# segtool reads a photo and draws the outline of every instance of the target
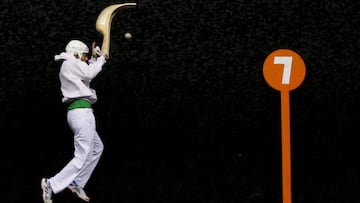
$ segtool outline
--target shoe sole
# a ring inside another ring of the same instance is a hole
[[[45,181],[45,178],[42,178],[41,181],[41,188],[43,192],[42,196],[44,203],[52,203],[52,200],[45,200],[44,192],[46,187],[47,187],[47,185]]]

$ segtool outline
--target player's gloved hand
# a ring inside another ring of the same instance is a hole
[[[99,46],[96,46],[95,49],[95,53],[100,56],[100,55],[104,55],[103,54],[101,51]]]
[[[104,54],[101,50],[99,46],[96,46],[96,42],[93,42],[92,45],[92,56],[96,58],[96,57],[101,56],[105,55]]]
[[[109,58],[108,54],[107,54],[102,51],[101,50],[99,46],[96,46],[96,44],[94,41],[92,44],[92,55],[95,59],[96,58],[100,56],[104,56],[105,60],[108,60]]]

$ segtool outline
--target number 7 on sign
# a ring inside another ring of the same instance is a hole
[[[291,151],[290,128],[290,109],[289,92],[297,87],[301,84],[305,77],[306,70],[305,65],[302,59],[298,54],[291,50],[285,49],[280,49],[269,54],[264,63],[263,68],[263,74],[266,81],[271,87],[281,92],[281,121],[282,133],[281,137],[282,151],[282,177],[283,199],[283,203],[291,203]]]

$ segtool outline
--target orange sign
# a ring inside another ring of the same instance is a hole
[[[289,91],[294,89],[298,87],[303,81],[305,77],[306,70],[304,62],[302,58],[295,52],[291,50],[285,49],[280,49],[269,54],[264,63],[263,68],[263,74],[266,81],[271,87],[281,92],[281,115],[282,133],[281,137],[282,149],[282,176],[283,198],[283,203],[291,203],[291,150],[290,127],[290,106]]]
[[[304,62],[302,58],[298,54],[291,50],[285,49],[280,49],[271,53],[266,59],[264,63],[263,70],[263,74],[268,84],[275,89],[281,91],[288,91],[292,90],[296,88],[303,82],[305,75],[306,71]]]

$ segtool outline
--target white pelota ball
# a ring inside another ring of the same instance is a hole
[[[132,38],[132,34],[128,32],[124,34],[124,37],[129,40],[130,39]]]

